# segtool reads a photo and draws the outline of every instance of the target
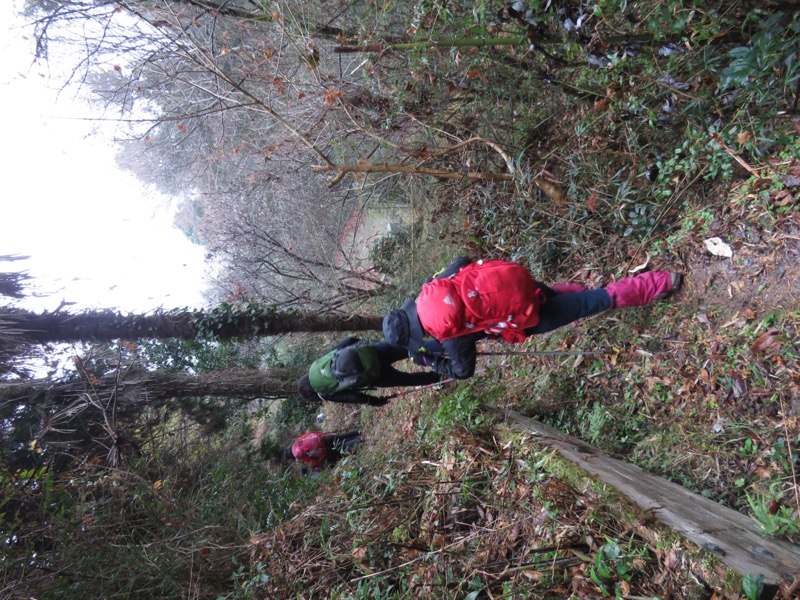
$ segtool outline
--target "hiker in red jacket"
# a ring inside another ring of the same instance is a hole
[[[334,463],[340,459],[342,455],[350,451],[359,444],[364,442],[359,431],[350,431],[343,433],[331,433],[309,432],[298,438],[291,447],[284,450],[284,457],[288,459],[293,458],[303,463],[312,471],[321,470],[325,465]]]
[[[487,337],[501,338],[508,343],[519,343],[531,335],[548,332],[578,320],[613,308],[645,305],[665,297],[680,287],[683,278],[679,274],[662,271],[654,271],[623,279],[600,289],[589,290],[577,284],[565,283],[549,287],[535,280],[527,269],[516,263],[502,260],[476,261],[463,257],[455,260],[440,274],[425,284],[416,300],[407,300],[400,309],[392,310],[383,320],[383,332],[388,343],[406,347],[412,356],[422,356],[426,365],[447,378],[464,379],[474,375],[476,359],[476,342]],[[423,337],[426,333],[441,341],[445,357],[432,356],[427,357],[421,352]]]

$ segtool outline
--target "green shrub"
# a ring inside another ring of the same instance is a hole
[[[393,275],[403,268],[405,263],[409,261],[412,249],[412,234],[410,228],[404,225],[398,225],[385,235],[381,236],[372,247],[369,257],[379,272],[389,275]]]

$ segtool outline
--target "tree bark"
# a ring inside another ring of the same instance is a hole
[[[324,165],[312,166],[312,171],[318,173],[332,171],[337,171],[337,175],[327,183],[329,187],[334,187],[347,173],[394,173],[426,175],[444,179],[465,179],[473,181],[507,181],[512,179],[512,175],[506,173],[482,172],[474,172],[470,171],[460,172],[441,169],[405,165],[371,164],[349,165],[332,165]]]
[[[367,52],[371,53],[382,52],[386,50],[404,50],[436,48],[471,47],[481,47],[511,45],[517,45],[528,42],[525,35],[512,35],[507,37],[485,38],[460,38],[436,40],[429,40],[395,43],[382,42],[356,46],[339,46],[334,48],[334,53],[356,53]]]
[[[24,310],[0,309],[0,349],[12,338],[15,343],[92,342],[118,340],[175,338],[182,339],[211,338],[224,339],[247,338],[297,332],[336,332],[369,330],[380,331],[382,323],[382,316],[355,316],[279,313],[266,309],[161,312],[125,315],[111,311],[94,311],[75,314],[60,312],[35,313]]]
[[[46,398],[48,403],[56,406],[65,407],[82,398],[89,403],[87,392],[91,391],[92,396],[107,401],[113,398],[121,407],[129,408],[135,405],[160,403],[173,398],[211,396],[225,398],[248,400],[263,398],[280,398],[295,394],[297,387],[297,373],[291,370],[275,369],[269,371],[249,370],[218,371],[199,374],[178,373],[162,371],[133,371],[120,378],[117,374],[87,381],[80,380],[60,383],[44,379],[0,383],[0,402],[12,402],[39,397]]]
[[[496,412],[505,414],[515,428],[530,432],[538,443],[554,449],[561,455],[614,488],[657,519],[670,526],[698,546],[714,554],[729,567],[742,575],[750,573],[763,575],[765,583],[776,585],[784,578],[795,577],[800,560],[800,547],[788,542],[766,538],[759,531],[751,518],[662,478],[645,472],[637,466],[615,459],[577,438],[564,434],[549,426],[514,411],[503,411],[500,407],[490,406]]]

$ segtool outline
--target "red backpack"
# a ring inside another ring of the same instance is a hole
[[[538,309],[542,300],[541,292],[527,269],[514,262],[500,260],[473,262],[448,279],[435,279],[424,285],[416,302],[417,312],[423,328],[440,341],[480,331],[499,336],[506,342],[519,343],[525,339],[524,329],[537,325],[539,318]]]
[[[309,432],[297,439],[292,446],[292,453],[295,458],[303,462],[313,465],[321,465],[329,454],[329,449],[325,444],[323,440],[323,434],[316,432]]]

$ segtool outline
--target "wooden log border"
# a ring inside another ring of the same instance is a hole
[[[532,434],[538,442],[557,451],[560,455],[612,487],[663,523],[671,527],[699,547],[714,554],[731,569],[743,576],[747,574],[763,575],[765,584],[775,585],[786,579],[800,575],[800,546],[764,537],[751,518],[665,479],[648,473],[636,466],[611,457],[591,445],[514,411],[491,407],[496,411],[502,413],[515,429],[520,429]]]

